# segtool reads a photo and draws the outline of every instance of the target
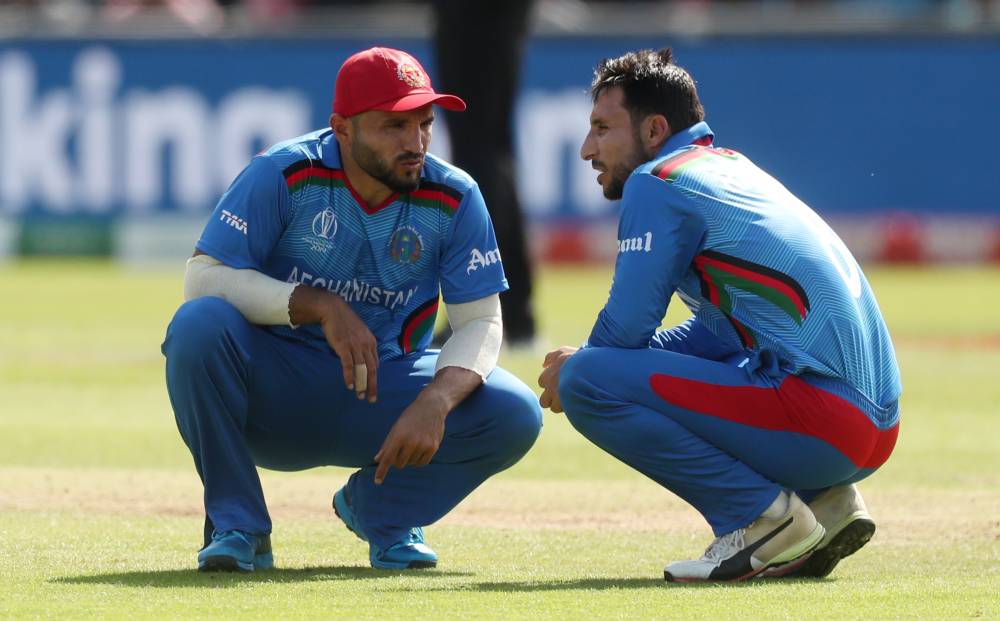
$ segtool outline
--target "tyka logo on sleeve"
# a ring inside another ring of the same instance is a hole
[[[224,209],[221,212],[219,220],[224,222],[246,235],[248,234],[248,225],[246,220]]]

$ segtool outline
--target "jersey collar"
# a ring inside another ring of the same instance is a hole
[[[714,139],[714,134],[706,122],[702,121],[671,135],[661,148],[656,157],[657,159],[684,147],[693,145],[704,146],[712,146]]]

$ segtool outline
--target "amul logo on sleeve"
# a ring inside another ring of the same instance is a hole
[[[467,269],[467,275],[481,267],[486,267],[493,264],[502,262],[498,248],[483,253],[479,249],[473,248],[470,253],[470,257]]]
[[[630,252],[651,252],[652,233],[650,231],[641,236],[617,240],[619,254]]]

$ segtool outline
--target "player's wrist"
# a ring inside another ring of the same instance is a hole
[[[416,402],[419,404],[421,411],[430,416],[443,420],[455,406],[454,400],[450,398],[447,391],[443,390],[441,386],[437,386],[432,383],[425,387],[418,395]]]
[[[306,285],[300,284],[293,291],[289,301],[289,315],[293,323],[300,325],[314,323],[322,324],[335,318],[341,311],[345,303],[341,297],[328,291]]]

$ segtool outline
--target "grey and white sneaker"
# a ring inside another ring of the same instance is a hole
[[[700,559],[672,563],[665,567],[664,579],[673,582],[736,581],[748,579],[770,568],[774,575],[794,570],[808,560],[809,556],[823,538],[824,530],[808,507],[794,493],[782,492],[770,507],[756,520],[747,527],[726,534],[715,539]]]
[[[793,570],[782,574],[787,577],[813,577],[820,578],[829,575],[842,559],[858,551],[872,538],[876,529],[875,523],[867,511],[867,507],[855,484],[833,487],[818,496],[809,505],[816,518],[825,528],[826,534],[814,553],[805,563]]]

